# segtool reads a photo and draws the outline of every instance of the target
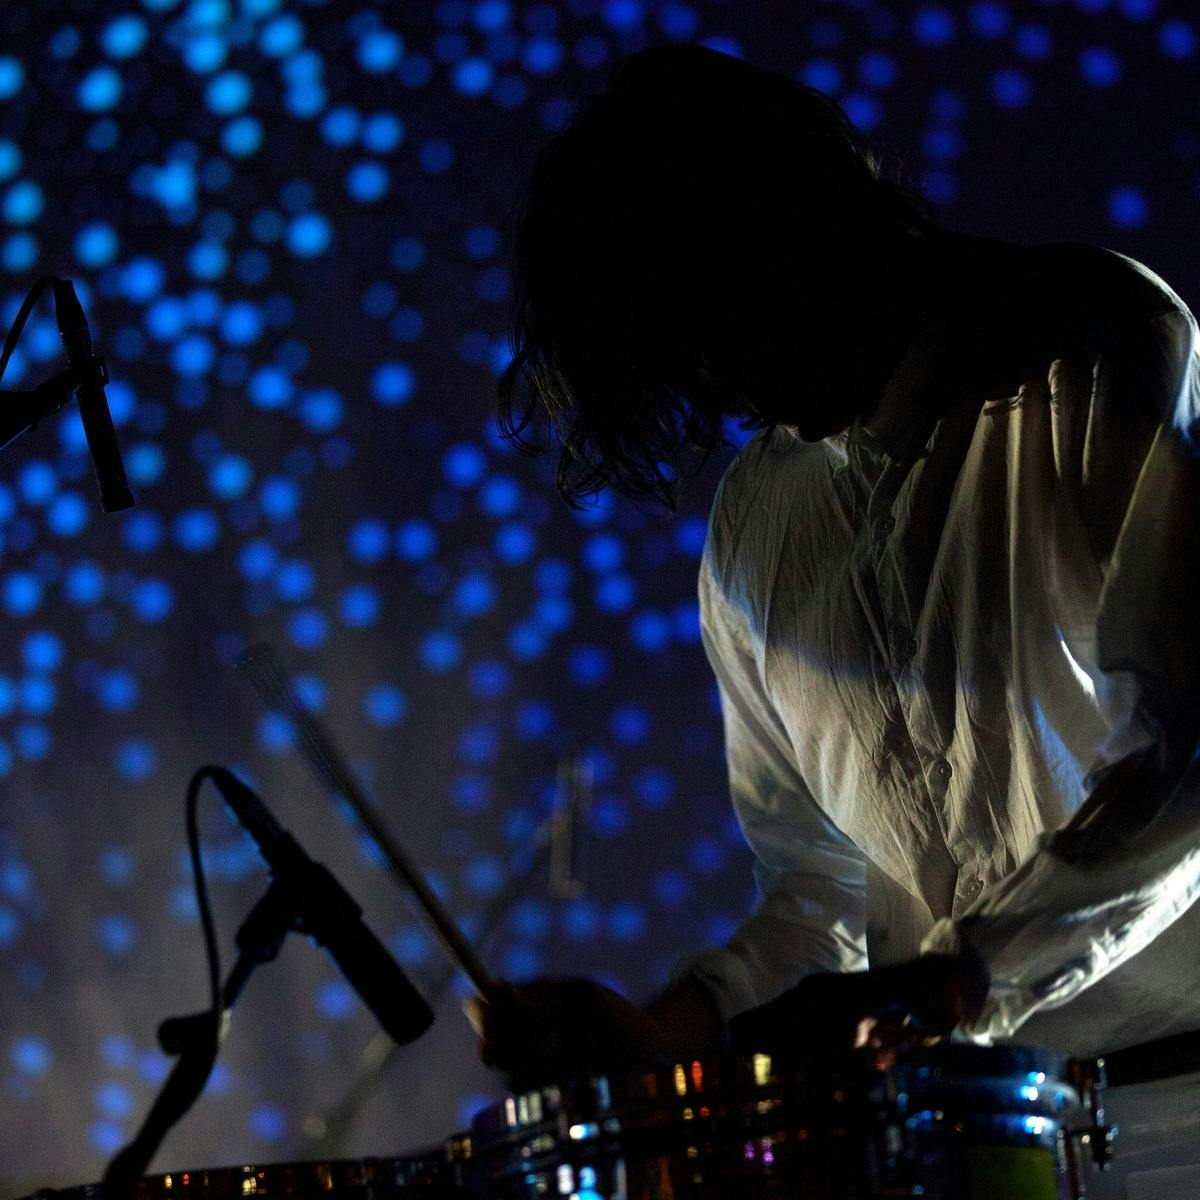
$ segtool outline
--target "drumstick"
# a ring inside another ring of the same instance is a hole
[[[395,879],[415,897],[420,911],[452,963],[466,974],[485,998],[494,991],[493,982],[469,941],[410,858],[393,839],[375,809],[358,786],[349,767],[324,725],[295,699],[273,648],[265,642],[250,647],[236,662],[236,667],[247,674],[266,703],[283,711],[297,730],[301,754],[321,783],[333,793],[345,799],[381,851]]]

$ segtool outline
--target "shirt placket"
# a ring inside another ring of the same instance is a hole
[[[892,541],[896,534],[895,502],[909,473],[909,468],[886,457],[870,491],[865,515],[868,544],[869,585],[890,679],[888,747],[901,761],[917,802],[932,814],[941,845],[933,848],[934,857],[943,859],[941,867],[934,865],[940,879],[943,870],[954,894],[947,897],[955,913],[962,902],[979,894],[978,881],[961,877],[962,863],[950,847],[948,809],[954,772],[951,748],[932,744],[922,735],[912,716],[914,693],[922,686],[914,664],[920,647],[907,615],[912,605],[889,603],[886,597],[899,598],[896,578],[881,578],[895,559]]]

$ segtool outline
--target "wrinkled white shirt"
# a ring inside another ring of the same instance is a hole
[[[1184,302],[1148,267],[1113,252],[1084,246],[1113,290],[1104,325],[1089,349],[1068,348],[1013,395],[946,401],[923,449],[894,461],[862,425],[813,444],[782,428],[753,438],[725,473],[713,506],[699,583],[703,640],[721,690],[732,803],[754,858],[760,902],[726,945],[708,950],[686,966],[711,989],[725,1018],[771,1000],[810,972],[862,970],[970,942],[993,974],[990,995],[973,1034],[1035,1041],[1074,1053],[1093,1053],[1200,1025],[1200,862],[1200,799],[1194,786],[1177,791],[1168,833],[1155,832],[1124,865],[1068,866],[1046,844],[1086,799],[1088,773],[1150,743],[1156,733],[1136,707],[1150,680],[1159,696],[1194,696],[1195,642],[1195,522],[1200,519],[1200,372],[1195,321]]]

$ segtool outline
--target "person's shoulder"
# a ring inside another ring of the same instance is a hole
[[[792,512],[806,485],[804,478],[815,457],[829,453],[821,444],[803,442],[788,428],[782,426],[760,431],[744,444],[724,472],[716,490],[709,517],[705,557],[722,589],[728,591],[756,565],[761,566],[778,554],[779,544]]]
[[[1082,342],[1094,342],[1097,349],[1109,348],[1129,335],[1157,326],[1194,328],[1196,324],[1192,310],[1164,278],[1144,262],[1123,253],[1091,243],[1066,242],[1047,245],[1041,248],[1052,262],[1057,263],[1068,309],[1075,314],[1075,330]]]

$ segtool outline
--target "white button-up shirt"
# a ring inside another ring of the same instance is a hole
[[[994,982],[976,1033],[1038,1041],[1081,1054],[1200,1026],[1200,905],[1178,921],[1200,892],[1200,797],[1192,786],[1123,863],[1067,865],[1046,846],[1086,798],[1088,773],[1150,743],[1156,733],[1138,708],[1149,687],[1172,702],[1195,692],[1197,526],[1200,521],[1200,370],[1194,318],[1182,300],[1149,268],[1115,253],[1081,245],[1069,249],[1096,267],[1110,292],[1092,329],[1008,395],[944,397],[927,440],[894,460],[863,425],[811,444],[784,427],[753,438],[726,472],[713,506],[699,584],[703,639],[721,690],[732,803],[755,858],[761,901],[726,946],[707,951],[687,966],[711,988],[725,1017],[769,1001],[810,972],[859,970],[970,942],[987,961]]]

